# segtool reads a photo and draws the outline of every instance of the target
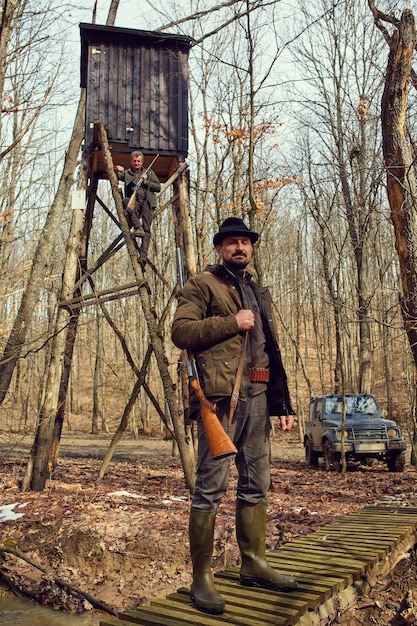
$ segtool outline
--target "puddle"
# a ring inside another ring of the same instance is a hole
[[[52,609],[48,609],[31,603],[9,598],[0,598],[0,626],[99,626],[100,620],[96,618],[90,618],[87,616],[76,616],[63,613]]]

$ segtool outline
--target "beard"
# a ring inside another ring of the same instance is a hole
[[[230,269],[235,270],[242,270],[246,268],[250,261],[246,258],[238,257],[237,258],[232,256],[228,261],[223,263]]]

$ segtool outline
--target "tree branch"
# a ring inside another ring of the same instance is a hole
[[[382,21],[392,24],[397,28],[399,27],[400,20],[391,15],[386,14],[380,11],[375,5],[374,0],[368,0],[368,5],[374,17],[374,21],[376,26],[381,32],[387,44],[391,47],[392,43],[392,37],[388,31],[382,23]],[[413,85],[417,91],[417,73],[411,68],[410,74],[410,78]]]
[[[64,587],[86,599],[94,607],[107,613],[118,617],[119,613],[115,609],[76,586],[56,575],[53,571],[46,568],[25,555],[16,549],[0,546],[0,554],[10,554],[24,561],[30,565],[53,579],[55,583],[62,587]],[[1,573],[4,578],[8,579],[3,570]]]
[[[8,154],[18,145],[29,130],[36,119],[39,115],[45,104],[50,92],[50,86],[48,85],[44,95],[42,101],[36,109],[34,113],[25,126],[22,128],[13,141],[5,150],[0,153],[0,162]]]

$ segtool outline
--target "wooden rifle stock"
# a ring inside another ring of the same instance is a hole
[[[228,435],[219,419],[216,411],[216,407],[211,401],[206,398],[200,383],[196,364],[194,358],[185,350],[187,369],[190,384],[194,391],[200,403],[200,413],[208,444],[213,459],[218,459],[237,454],[237,449]],[[180,248],[177,248],[177,256],[180,285],[182,288],[185,283],[185,270],[182,258],[182,252]]]
[[[200,413],[210,451],[213,459],[224,458],[236,454],[237,450],[232,441],[226,432],[218,417],[215,405],[205,397],[198,378],[193,376],[190,381],[191,386],[196,394],[200,404]]]
[[[142,174],[141,177],[139,181],[135,186],[134,190],[131,195],[128,202],[127,207],[129,209],[132,211],[136,210],[135,209],[136,201],[136,194],[137,190],[142,186],[143,181]],[[159,152],[154,158],[146,170],[145,170],[144,174],[148,174],[148,173],[159,156]]]
[[[131,210],[132,212],[135,211],[136,201],[136,185],[135,188],[129,199],[127,206],[127,208]]]

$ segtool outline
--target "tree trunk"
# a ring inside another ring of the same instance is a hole
[[[103,358],[104,354],[103,335],[102,321],[101,317],[97,313],[96,322],[96,351],[94,368],[93,387],[93,398],[92,417],[91,434],[98,434],[99,430],[99,420],[101,424],[103,420],[102,407],[102,388],[104,383],[103,370]]]
[[[417,218],[416,183],[412,152],[407,143],[405,119],[411,63],[416,40],[415,20],[411,10],[405,9],[402,14],[398,29],[392,36],[384,90],[381,107],[381,114],[384,158],[387,176],[387,190],[395,236],[395,241],[400,267],[402,290],[402,312],[404,325],[412,351],[414,362],[417,368]]]
[[[32,463],[29,464],[23,483],[23,490],[31,489],[35,491],[40,491],[44,489],[46,481],[53,471],[54,467],[53,460],[53,437],[58,406],[61,378],[64,367],[64,360],[66,356],[67,337],[70,332],[74,332],[71,313],[69,309],[63,307],[58,310],[57,319],[47,380],[45,398],[39,416],[37,430],[31,452]],[[84,210],[77,209],[73,213],[73,220],[67,250],[67,257],[63,280],[62,298],[66,299],[72,296],[78,267],[78,258],[80,238],[80,232],[83,226]],[[72,347],[73,342],[69,342]]]
[[[402,12],[400,22],[390,41],[390,49],[384,90],[381,105],[381,114],[384,158],[387,176],[387,191],[391,212],[391,217],[394,227],[396,248],[399,261],[402,290],[402,309],[403,323],[407,334],[416,370],[417,368],[417,218],[416,173],[413,164],[413,155],[406,138],[406,109],[412,58],[416,42],[416,33],[415,20],[412,11],[407,9]],[[417,440],[416,424],[414,424],[413,442]],[[413,455],[411,461],[416,464],[416,455]]]

